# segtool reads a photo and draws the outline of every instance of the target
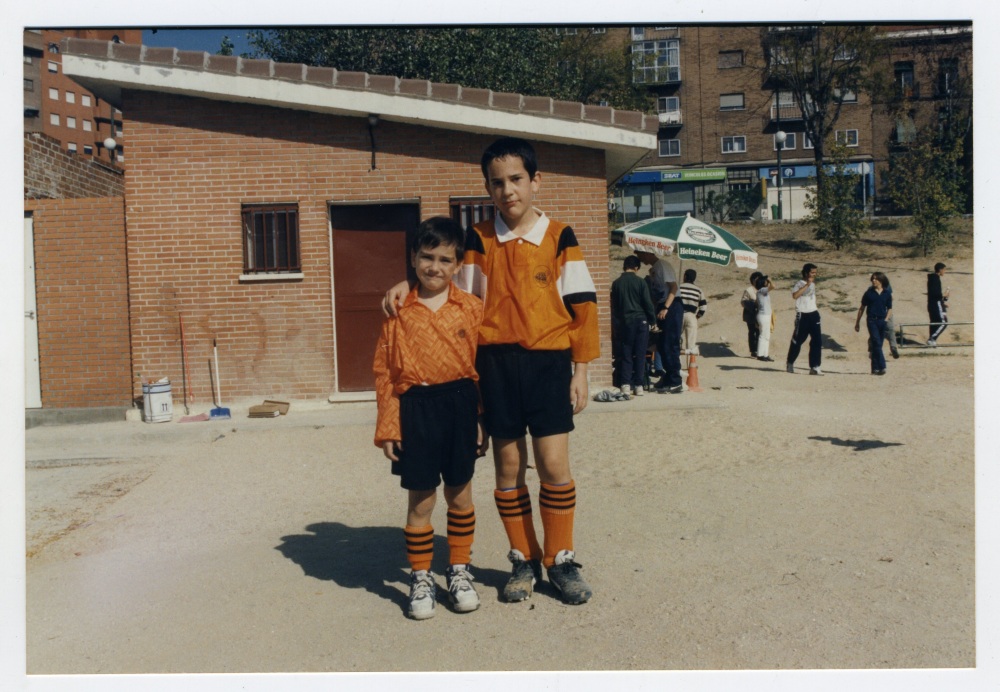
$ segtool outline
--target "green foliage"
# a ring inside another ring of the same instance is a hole
[[[217,55],[228,56],[233,56],[235,45],[228,35],[222,37],[220,48],[217,52]]]
[[[699,210],[702,215],[709,214],[713,222],[718,223],[743,217],[752,216],[760,202],[760,192],[755,188],[744,190],[731,190],[724,192],[719,192],[709,189]]]
[[[849,150],[843,144],[835,144],[830,150],[825,171],[825,186],[816,188],[816,192],[807,196],[805,205],[811,212],[805,221],[813,227],[816,239],[832,244],[838,250],[855,244],[867,226],[867,221],[858,199],[859,176],[849,168]]]
[[[622,108],[645,108],[649,101],[644,91],[633,86],[629,77],[625,46],[606,39],[606,35],[583,30],[571,35],[546,27],[385,27],[252,30],[248,35],[255,57],[376,74],[460,84],[464,86],[591,103],[607,102],[612,106]]]
[[[917,230],[916,242],[926,256],[948,238],[951,232],[949,219],[960,213],[964,204],[963,140],[939,136],[940,132],[927,128],[919,132],[915,141],[904,150],[892,156],[886,181],[890,197],[896,205],[910,212]]]

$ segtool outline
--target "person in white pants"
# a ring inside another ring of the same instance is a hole
[[[760,275],[756,281],[756,287],[757,320],[759,332],[756,354],[758,360],[772,363],[774,359],[769,356],[769,345],[771,330],[772,314],[769,291],[775,287],[767,275]]]

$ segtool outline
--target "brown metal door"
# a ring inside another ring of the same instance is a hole
[[[337,349],[338,391],[345,392],[374,390],[372,367],[375,346],[383,319],[380,302],[386,290],[403,279],[412,276],[408,261],[408,241],[419,223],[419,206],[414,203],[335,206],[330,207],[333,242],[333,271]]]

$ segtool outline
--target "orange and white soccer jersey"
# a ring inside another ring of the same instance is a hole
[[[417,300],[418,285],[408,294],[396,318],[385,319],[377,344],[373,366],[378,413],[374,443],[380,447],[385,441],[401,439],[399,415],[399,397],[413,386],[440,384],[466,378],[478,380],[475,365],[479,329],[483,313],[483,304],[479,298],[461,290],[453,284],[449,286],[448,300],[435,313]]]
[[[453,280],[462,288],[484,300],[484,315],[478,338],[481,345],[517,343],[529,350],[571,350],[573,362],[590,362],[600,355],[595,285],[586,266],[581,248],[571,227],[549,219],[539,211],[540,218],[529,232],[519,237],[508,228],[501,217],[475,225],[468,235],[462,268]]]

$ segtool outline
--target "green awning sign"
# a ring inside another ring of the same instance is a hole
[[[726,168],[711,168],[709,169],[698,169],[671,171],[661,171],[661,182],[667,183],[672,182],[705,181],[726,179]]]

